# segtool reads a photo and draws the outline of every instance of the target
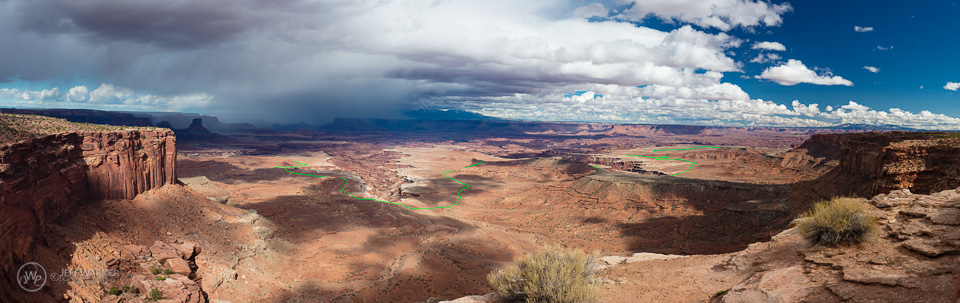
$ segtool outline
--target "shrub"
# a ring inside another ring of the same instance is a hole
[[[122,291],[125,293],[138,294],[140,293],[140,290],[137,288],[133,286],[127,285],[128,286],[124,286]]]
[[[160,281],[163,281],[167,279],[167,277],[160,275],[161,276],[156,276],[156,279]]]
[[[158,275],[160,273],[160,269],[156,267],[152,267],[150,270],[151,273],[155,275]]]
[[[118,287],[114,286],[109,289],[108,294],[113,295],[119,295],[122,293],[120,289]]]
[[[173,271],[170,269],[164,269],[163,272],[165,274],[170,275],[168,274],[173,274]]]
[[[163,298],[162,295],[162,291],[155,287],[153,287],[149,292],[148,297],[147,295],[147,300],[154,301],[158,301]]]
[[[598,269],[598,252],[586,253],[578,249],[567,249],[555,246],[549,246],[541,250],[516,259],[514,264],[490,273],[487,278],[492,288],[508,302],[548,303],[579,303],[596,302],[599,298],[599,292],[598,283],[592,278]]]
[[[803,214],[804,219],[799,222],[798,227],[802,236],[812,242],[827,246],[835,246],[841,243],[852,244],[865,242],[878,226],[876,220],[867,210],[866,205],[861,199],[842,197],[838,197],[827,201],[822,201],[815,204],[812,209]]]

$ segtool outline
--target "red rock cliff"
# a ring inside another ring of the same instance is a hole
[[[899,189],[908,189],[913,193],[927,194],[953,188],[960,186],[960,159],[955,155],[960,154],[960,140],[943,133],[915,133],[892,132],[886,133],[831,134],[814,135],[800,147],[810,149],[810,154],[819,157],[833,158],[838,160],[837,166],[816,180],[798,185],[812,190],[825,198],[835,195],[855,195],[863,197],[869,197]]]
[[[12,279],[21,263],[29,262],[35,243],[35,235],[42,231],[45,225],[70,212],[83,202],[107,199],[131,199],[140,193],[175,181],[175,138],[171,130],[131,130],[108,132],[96,132],[62,133],[40,137],[0,146],[0,272],[0,294],[18,290]]]
[[[83,155],[86,165],[91,198],[95,200],[114,199],[133,199],[137,194],[175,181],[175,166],[176,152],[174,134],[168,130],[153,130],[147,131],[99,132],[83,132]]]

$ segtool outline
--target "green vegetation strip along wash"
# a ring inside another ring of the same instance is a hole
[[[670,176],[675,176],[684,173],[689,172],[693,170],[693,166],[697,165],[697,162],[695,162],[683,159],[670,159],[669,156],[663,156],[657,157],[653,156],[633,155],[627,154],[627,156],[649,158],[654,160],[673,161],[680,161],[684,162],[691,163],[688,170],[676,173]],[[719,148],[721,147],[707,146],[696,146],[698,147],[679,149],[669,149],[655,150],[652,152],[665,151],[676,151],[691,150],[703,148]]]
[[[465,186],[456,193],[458,197],[453,204],[445,206],[429,207],[420,208],[416,207],[411,207],[401,203],[380,200],[369,198],[370,199],[359,198],[350,193],[346,193],[357,200],[366,200],[399,205],[408,209],[421,210],[438,209],[451,207],[457,205],[460,199],[462,199],[461,193],[470,186],[466,184],[446,175],[446,173],[453,172],[454,170],[442,172],[445,177]],[[274,168],[281,168],[290,174],[307,176],[320,178],[324,178],[328,176],[306,174],[293,172],[288,169],[307,166],[307,164],[297,161],[292,161],[301,165],[293,166],[277,166]],[[342,193],[349,182],[347,178],[339,177],[346,182],[338,193]],[[484,160],[466,167],[464,168],[469,168],[484,163]]]

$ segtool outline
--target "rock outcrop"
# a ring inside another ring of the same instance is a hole
[[[826,198],[838,195],[850,195],[866,197],[901,189],[908,189],[912,192],[924,194],[960,187],[960,158],[955,157],[960,151],[960,140],[945,133],[919,133],[890,132],[884,133],[830,134],[815,135],[802,145],[811,155],[825,159],[838,159],[835,167],[816,180],[797,184],[800,194],[805,195],[811,191],[815,194],[807,196]]]
[[[208,302],[207,295],[201,288],[199,283],[190,278],[195,275],[196,263],[195,259],[200,250],[195,243],[174,244],[157,241],[150,248],[140,245],[127,245],[119,260],[114,258],[112,268],[117,270],[119,279],[106,283],[110,286],[115,287],[121,291],[105,295],[99,302],[103,303],[124,302],[147,302],[150,295],[150,291],[156,289],[161,298],[166,302],[201,303]]]
[[[954,189],[927,195],[912,194],[907,190],[898,190],[876,196],[869,200],[871,211],[878,219],[881,228],[870,242],[853,246],[827,247],[806,244],[794,228],[784,231],[773,241],[731,256],[725,264],[732,269],[736,267],[759,269],[752,277],[740,283],[715,300],[717,302],[756,302],[760,301],[783,302],[947,302],[953,296],[957,270],[955,253],[960,252],[960,220],[958,210],[960,206],[960,190]],[[764,265],[775,261],[758,258],[762,253],[795,246],[784,243],[805,244],[795,251],[803,257],[799,262],[790,264]]]
[[[35,242],[35,236],[42,231],[47,224],[72,211],[83,202],[110,199],[132,199],[139,193],[175,182],[175,140],[172,132],[168,130],[137,129],[118,131],[62,133],[35,138],[0,146],[0,272],[0,293],[8,293],[9,287],[16,287],[9,278],[14,276],[19,265],[29,261]]]

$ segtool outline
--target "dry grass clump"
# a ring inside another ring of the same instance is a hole
[[[843,197],[837,197],[827,201],[821,201],[815,204],[812,209],[803,214],[804,219],[798,225],[799,231],[804,238],[816,243],[827,246],[835,246],[841,243],[853,244],[867,241],[869,237],[877,228],[877,221],[868,211],[863,199]]]
[[[492,288],[508,302],[547,303],[580,303],[597,302],[599,298],[599,290],[598,285],[593,276],[598,270],[598,252],[588,253],[578,249],[549,246],[541,250],[516,259],[514,264],[490,273],[487,278]]]

